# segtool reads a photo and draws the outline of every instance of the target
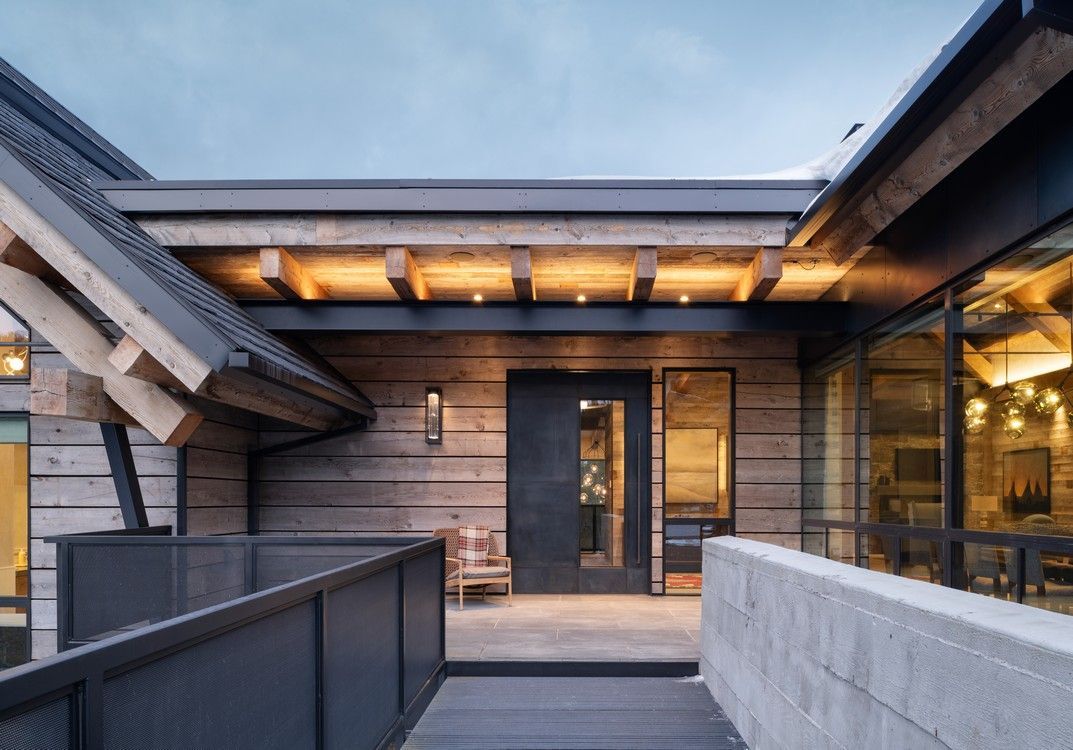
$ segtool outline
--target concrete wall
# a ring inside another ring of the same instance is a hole
[[[753,750],[768,748],[1073,748],[1073,617],[862,569],[810,555],[746,539],[723,538],[705,541],[701,671],[707,685]]]

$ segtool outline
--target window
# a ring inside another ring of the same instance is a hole
[[[732,374],[728,371],[688,370],[666,370],[664,374],[664,557],[665,589],[667,593],[700,593],[701,547],[703,539],[730,533],[732,513],[732,439],[733,419]]]
[[[0,306],[0,378],[8,378],[27,377],[29,373],[29,330],[4,309]]]
[[[1073,536],[1073,465],[1067,460],[1073,441],[1071,331],[1073,327],[1073,238],[1068,228],[988,270],[983,277],[958,295],[962,323],[956,349],[962,396],[959,418],[963,429],[963,492],[962,523],[965,528],[1037,535]]]
[[[803,386],[802,445],[803,455],[804,517],[843,521],[854,521],[855,406],[856,400],[855,367],[852,354],[830,359],[822,366],[806,370]],[[849,558],[853,558],[851,544]]]
[[[28,421],[23,417],[0,417],[0,668],[15,666],[28,660],[28,636],[27,609],[29,593],[28,588]]]
[[[943,519],[944,401],[944,319],[941,303],[932,303],[922,312],[896,321],[870,340],[866,346],[861,398],[861,431],[868,452],[862,458],[861,521],[880,523],[940,527]]]

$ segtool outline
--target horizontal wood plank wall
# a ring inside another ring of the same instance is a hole
[[[795,339],[782,337],[700,336],[577,337],[468,335],[344,336],[312,337],[310,344],[376,403],[379,417],[369,430],[273,457],[263,468],[261,525],[264,533],[307,534],[426,534],[436,528],[468,523],[487,523],[503,543],[506,523],[506,378],[510,369],[651,369],[653,379],[653,579],[662,581],[662,368],[727,367],[736,368],[736,483],[737,527],[739,535],[797,548],[800,538],[800,390]],[[422,437],[425,386],[440,385],[444,401],[444,444],[428,446]],[[261,432],[265,446],[299,436],[285,430]]]
[[[219,404],[198,400],[197,408],[205,418],[187,444],[186,490],[187,510],[187,534],[191,536],[234,534],[245,534],[247,530],[246,492],[247,488],[247,453],[250,448],[257,445],[257,417]]]
[[[56,595],[55,546],[42,540],[51,535],[123,528],[123,519],[98,424],[55,417],[29,416],[30,507],[29,512],[32,658],[39,659],[56,653]],[[191,439],[188,451],[189,534],[245,533],[245,447],[256,441],[256,419],[211,403],[199,404],[207,417]],[[145,430],[131,427],[127,430],[150,525],[176,525],[177,449],[162,445]],[[27,382],[0,382],[0,411],[28,414],[29,388]],[[70,362],[37,337],[30,367],[71,367]]]

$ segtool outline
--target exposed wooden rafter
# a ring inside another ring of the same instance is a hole
[[[647,301],[651,294],[657,274],[657,249],[653,246],[640,246],[636,248],[630,279],[626,297],[627,301],[642,302]]]
[[[513,246],[510,248],[511,276],[517,301],[535,301],[537,297],[536,287],[532,269],[532,263],[531,252],[528,246]]]
[[[768,296],[782,277],[783,269],[783,248],[761,248],[743,273],[738,283],[730,296],[730,300],[739,302],[763,300]]]
[[[0,221],[16,234],[53,269],[123,330],[136,335],[160,362],[164,363],[177,379],[192,390],[196,390],[213,370],[212,366],[187,346],[180,337],[157,319],[120,284],[87,257],[84,252],[38,213],[30,204],[4,182],[0,181]]]
[[[845,216],[827,234],[813,238],[812,245],[828,253],[835,262],[841,264],[882,231],[1069,73],[1073,71],[1073,36],[1049,27],[1042,27],[1032,34],[957,106],[955,110]]]
[[[194,395],[316,430],[328,430],[339,426],[345,421],[340,411],[319,401],[279,389],[255,380],[214,373]],[[169,372],[153,359],[151,355],[128,335],[118,343],[109,359],[119,372],[130,377],[170,387],[179,386]]]
[[[385,248],[385,265],[387,279],[398,295],[400,299],[409,301],[418,300],[428,300],[432,298],[431,290],[425,281],[408,248],[399,246],[393,246]]]
[[[116,404],[165,445],[182,446],[203,419],[192,406],[157,385],[122,374],[108,361],[113,345],[85,312],[63,294],[50,287],[43,281],[11,266],[0,264],[0,298],[32,328],[40,333],[82,372],[102,378],[104,391]]]
[[[318,300],[326,299],[330,296],[303,265],[282,247],[262,248],[259,255],[259,274],[262,279],[285,299]]]
[[[103,378],[71,369],[36,367],[31,370],[30,387],[30,413],[35,415],[52,416],[99,423],[104,422],[127,424],[136,424],[135,420],[120,408],[105,391]]]

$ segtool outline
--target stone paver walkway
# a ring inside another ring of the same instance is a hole
[[[629,595],[534,595],[514,595],[514,607],[507,608],[505,597],[490,594],[487,601],[467,598],[463,612],[457,610],[457,598],[448,596],[446,616],[447,659],[462,661],[699,661],[700,597]]]

